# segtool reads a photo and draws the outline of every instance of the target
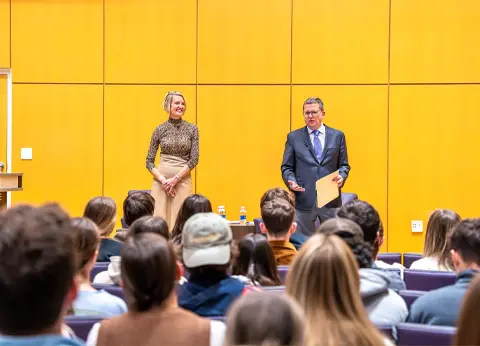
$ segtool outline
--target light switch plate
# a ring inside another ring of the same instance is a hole
[[[32,160],[32,148],[21,148],[21,159],[24,160]]]
[[[419,220],[412,220],[411,223],[411,228],[412,232],[416,233],[420,233],[423,232],[423,221]]]

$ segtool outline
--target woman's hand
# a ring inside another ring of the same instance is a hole
[[[171,178],[165,180],[162,184],[164,190],[168,192],[173,188],[175,187],[179,180],[180,180],[178,175],[176,175]]]

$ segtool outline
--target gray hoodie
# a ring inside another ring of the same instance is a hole
[[[374,269],[360,269],[360,291],[363,302],[371,321],[375,324],[391,324],[389,325],[405,322],[408,315],[408,310],[405,301],[395,292],[388,288],[391,280],[388,274],[380,270]]]

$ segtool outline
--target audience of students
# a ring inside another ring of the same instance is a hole
[[[471,282],[480,269],[480,219],[467,219],[462,221],[449,232],[448,237],[448,247],[450,250],[452,263],[457,275],[456,284],[437,289],[426,293],[415,301],[410,308],[410,314],[408,318],[408,322],[419,323],[431,325],[438,325],[455,326],[460,308],[462,300]]]
[[[88,316],[97,316],[105,318],[122,314],[126,312],[127,308],[125,302],[121,299],[103,290],[97,290],[91,286],[90,274],[96,261],[100,239],[100,235],[94,222],[87,218],[83,217],[81,218],[75,218],[71,220],[71,227],[74,237],[75,250],[78,261],[77,281],[79,285],[77,297],[73,303],[73,310],[75,315]]]
[[[265,233],[274,253],[277,265],[290,265],[297,252],[296,248],[290,242],[290,236],[296,231],[296,223],[294,222],[295,214],[295,208],[289,203],[282,199],[275,199],[264,203],[261,210],[262,222],[260,225],[262,232]]]
[[[182,267],[178,265],[173,250],[164,237],[154,233],[142,233],[127,237],[121,254],[122,260],[121,268],[124,291],[129,310],[126,314],[109,319],[96,324],[90,332],[87,342],[87,346],[124,346],[189,345],[222,346],[225,332],[225,327],[222,322],[204,319],[178,306],[175,285],[182,273]]]
[[[99,253],[97,259],[98,262],[108,262],[111,256],[119,256],[122,246],[121,242],[111,239],[110,237],[116,225],[117,211],[115,201],[109,197],[104,197],[95,197],[89,201],[85,208],[83,216],[88,218],[96,224],[99,230],[101,238]]]
[[[280,295],[268,293],[252,292],[238,299],[232,306],[227,315],[227,330],[225,338],[225,346],[249,345],[274,345],[283,346],[304,345],[305,337],[305,322],[303,312],[300,306],[292,299],[285,295]]]
[[[147,216],[152,216],[154,211],[154,204],[155,202],[153,198],[149,193],[142,191],[136,191],[129,194],[123,203],[123,222],[127,225],[127,229],[123,229],[117,230],[115,235],[114,235],[113,239],[124,242],[128,234],[128,228],[137,220],[142,217]]]
[[[360,296],[360,279],[357,265],[351,250],[342,239],[335,235],[315,234],[302,246],[287,275],[286,292],[302,306],[306,317],[306,324],[307,336],[305,345],[309,346],[318,345],[340,345],[351,346],[362,345],[367,346],[392,345],[390,341],[383,337],[369,319]]]
[[[480,276],[477,275],[472,281],[464,297],[461,307],[456,326],[457,326],[457,330],[453,345],[456,346],[465,346],[480,345],[480,329],[478,323],[480,315]]]
[[[377,210],[370,204],[361,200],[352,200],[337,210],[337,217],[348,219],[358,224],[362,230],[365,242],[371,245],[372,249],[372,256],[375,261],[372,266],[373,269],[381,269],[376,264],[380,245],[383,241],[383,225]],[[402,290],[406,289],[406,286],[400,275],[394,272],[384,271],[390,278],[389,288],[393,290]],[[384,263],[382,264],[383,269],[388,266]]]
[[[352,251],[359,267],[360,281],[360,294],[364,305],[372,322],[376,324],[396,324],[405,322],[409,313],[404,299],[388,287],[390,283],[390,277],[383,271],[372,269],[373,257],[370,245],[365,243],[362,230],[357,224],[350,220],[341,218],[335,218],[326,221],[320,225],[318,232],[328,235],[336,235],[343,239]]]
[[[240,240],[236,247],[236,253],[233,257],[232,272],[232,276],[249,285],[258,286],[279,286],[281,284],[273,251],[267,240],[264,236],[257,234],[249,234]]]
[[[428,221],[425,237],[423,254],[423,258],[413,262],[410,268],[420,270],[450,271],[454,270],[450,255],[450,250],[447,245],[447,235],[450,230],[458,224],[461,220],[460,216],[456,213],[450,210],[441,209],[433,212]]]
[[[197,213],[187,220],[182,231],[182,253],[183,263],[190,274],[187,282],[180,286],[178,297],[180,306],[201,316],[223,316],[234,300],[243,294],[246,286],[241,281],[228,275],[231,257],[232,232],[226,220],[214,213]]]
[[[0,212],[0,346],[80,346],[84,343],[62,336],[62,321],[77,294],[77,287],[75,276],[78,265],[76,258],[73,236],[69,216],[57,205],[47,205],[37,208],[26,206],[19,206]]]

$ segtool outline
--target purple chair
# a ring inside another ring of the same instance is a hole
[[[290,267],[285,265],[281,265],[277,267],[279,275],[280,281],[283,284],[285,284],[286,278],[289,268]]]
[[[403,266],[406,268],[410,268],[411,264],[416,261],[422,258],[423,257],[422,254],[416,253],[404,253],[403,256]]]
[[[393,340],[393,329],[392,325],[378,324],[379,325],[375,325],[378,331],[379,331],[388,338],[392,340]]]
[[[90,280],[93,281],[93,280],[98,273],[105,271],[108,269],[108,264],[109,266],[110,262],[96,262],[90,274]]]
[[[411,290],[428,291],[454,284],[456,280],[456,274],[453,272],[431,271],[422,270],[418,270],[404,269],[404,279],[406,286],[407,290]]]
[[[400,290],[398,293],[404,300],[406,304],[408,309],[410,310],[410,306],[412,305],[414,301],[425,293],[425,291],[411,290]]]
[[[400,265],[401,261],[401,253],[379,253],[378,256],[378,260],[380,260],[386,263],[390,264],[399,263]]]
[[[397,336],[397,346],[448,346],[452,344],[453,337],[456,331],[456,327],[444,326],[434,326],[419,324],[407,323],[403,323],[396,326]]]
[[[102,319],[98,317],[78,316],[66,316],[64,321],[73,331],[77,337],[85,341],[86,341],[89,333],[94,324],[101,321]]]
[[[109,293],[122,299],[123,300],[125,300],[123,288],[118,286],[113,285],[101,284],[92,284],[92,285],[95,289],[100,290],[102,289]]]

